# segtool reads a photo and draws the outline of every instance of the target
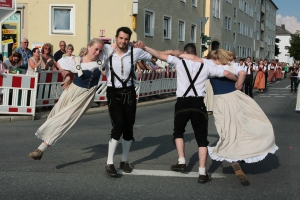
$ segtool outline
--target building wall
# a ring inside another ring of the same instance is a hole
[[[201,33],[200,24],[197,19],[204,16],[203,10],[203,1],[198,0],[197,7],[192,6],[191,0],[187,0],[185,3],[178,0],[167,0],[163,1],[149,0],[139,0],[138,3],[137,27],[136,30],[137,35],[137,39],[145,42],[148,46],[157,48],[161,50],[168,49],[176,49],[183,50],[185,44],[192,42],[191,39],[191,26],[192,24],[196,25],[196,44],[198,55],[200,50],[200,35]],[[154,13],[154,33],[152,37],[145,35],[145,11],[149,11]],[[171,39],[164,39],[164,16],[170,17],[171,21]],[[184,41],[179,41],[179,20],[185,21],[185,37]]]
[[[196,39],[195,43],[199,55],[200,45],[200,36],[201,32],[199,18],[204,16],[204,0],[197,0],[197,6],[193,6],[191,0],[184,1],[180,0],[173,1],[169,0],[164,1],[148,0],[138,0],[138,13],[135,17],[132,13],[133,5],[133,0],[75,0],[71,1],[63,0],[45,0],[41,1],[25,0],[17,0],[17,5],[25,5],[24,9],[18,9],[23,13],[24,19],[24,25],[22,29],[22,37],[27,37],[30,43],[28,47],[32,48],[32,43],[51,43],[53,46],[53,53],[59,49],[59,41],[64,40],[68,44],[73,44],[75,49],[74,54],[77,54],[80,48],[86,46],[88,40],[94,37],[98,37],[101,35],[100,30],[103,31],[103,37],[108,38],[114,38],[118,28],[122,26],[133,28],[133,20],[136,16],[136,28],[133,32],[131,39],[133,41],[138,40],[142,40],[148,45],[157,49],[178,49],[183,50],[184,45],[191,42],[191,24],[196,25]],[[75,27],[74,34],[70,35],[64,34],[51,34],[51,5],[55,5],[59,6],[68,5],[74,6],[75,16]],[[149,9],[155,13],[155,20],[154,33],[153,37],[148,37],[144,35],[145,23],[145,10]],[[171,30],[171,39],[165,39],[163,35],[164,31],[163,27],[164,15],[168,16],[172,19]],[[185,40],[179,41],[178,36],[179,20],[185,21]],[[90,38],[88,35],[88,2],[91,2],[90,14],[91,18],[90,25]]]

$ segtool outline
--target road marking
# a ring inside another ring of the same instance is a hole
[[[147,176],[154,176],[171,177],[181,177],[190,178],[194,178],[199,176],[199,173],[197,172],[188,172],[182,173],[173,171],[155,170],[148,170],[132,169],[134,170],[130,173],[125,173],[121,170],[118,171],[118,174],[126,175],[130,175]],[[224,174],[220,173],[212,173],[211,176],[213,178],[226,178],[226,176]]]
[[[259,96],[262,97],[272,97],[270,96]]]
[[[290,85],[285,88],[287,89],[291,87],[292,86]]]
[[[281,94],[284,95],[293,95],[291,94]]]
[[[277,97],[286,97],[284,96],[274,96]]]
[[[280,95],[278,94],[268,94],[271,95]]]

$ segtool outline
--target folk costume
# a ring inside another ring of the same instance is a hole
[[[275,73],[277,68],[276,63],[273,62],[269,64],[268,71],[269,71],[268,80],[269,83],[273,83],[276,77],[276,73]]]
[[[295,110],[297,111],[300,111],[300,93],[298,89],[297,94],[296,108]],[[300,73],[298,73],[298,78],[297,76],[299,82],[300,78]]]
[[[213,160],[222,161],[235,162],[243,160],[247,163],[252,163],[260,161],[266,157],[268,153],[274,153],[278,148],[275,143],[275,139],[272,125],[266,115],[255,101],[251,98],[235,88],[235,82],[225,78],[213,78],[211,81],[214,93],[214,101],[213,114],[215,119],[215,123],[220,139],[215,147],[208,147],[209,155]],[[225,66],[224,69],[232,72],[237,75],[239,71],[243,69],[232,66]]]
[[[137,48],[128,47],[127,52],[121,57],[114,53],[110,56],[107,66],[106,64],[107,87],[107,96],[109,113],[112,125],[111,136],[109,140],[107,165],[105,167],[106,173],[111,176],[118,176],[114,166],[113,157],[118,144],[119,139],[122,137],[122,142],[123,152],[120,167],[124,172],[129,173],[132,171],[132,166],[127,162],[127,158],[131,145],[131,141],[134,141],[133,132],[133,128],[135,121],[137,100],[136,102],[135,79],[136,79],[134,65],[139,60],[149,60],[153,57],[151,55],[141,49]]]
[[[244,69],[246,73],[246,80],[245,78],[244,88],[245,94],[249,95],[252,99],[253,95],[252,93],[253,85],[253,78],[254,64],[250,62],[250,63],[245,62],[245,67]]]
[[[209,78],[207,81],[206,79],[205,86],[205,93],[206,93],[205,95],[204,102],[206,106],[208,114],[211,114],[213,111],[213,92],[211,84]]]
[[[109,56],[113,53],[113,48],[109,45],[105,45],[103,51],[98,60],[92,62],[82,63],[81,57],[68,57],[60,59],[58,62],[63,69],[71,71],[74,75],[74,79],[67,90],[64,90],[58,101],[50,112],[46,121],[42,126],[40,126],[35,134],[37,137],[41,139],[49,145],[54,145],[79,119],[83,114],[83,113],[87,111],[94,99],[101,73],[102,65],[106,65],[105,64]],[[45,144],[43,142],[40,148],[45,148]],[[32,157],[35,159],[42,159],[40,158],[36,158]]]
[[[254,88],[260,90],[264,90],[265,88],[265,72],[264,72],[266,69],[263,64],[262,66],[258,65],[256,69],[257,71],[255,80],[254,84]]]

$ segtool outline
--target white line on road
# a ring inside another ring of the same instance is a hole
[[[268,94],[271,95],[280,95],[278,94]]]
[[[286,97],[284,96],[274,96],[277,97]]]
[[[173,171],[155,170],[145,170],[135,169],[130,173],[125,173],[121,170],[118,171],[118,174],[126,175],[130,175],[147,176],[154,176],[171,177],[181,177],[190,178],[194,178],[199,176],[199,173],[197,172],[190,172],[182,173]],[[226,176],[224,174],[220,173],[215,173],[211,174],[212,179],[213,178],[226,178]]]
[[[262,97],[272,97],[270,96],[259,96]]]
[[[292,86],[290,85],[285,88],[287,89],[291,87]]]

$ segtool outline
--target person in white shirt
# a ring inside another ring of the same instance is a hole
[[[252,91],[253,85],[253,72],[255,71],[254,69],[254,65],[251,61],[251,58],[249,57],[248,56],[245,63],[245,67],[246,77],[244,86],[245,90],[245,94],[249,95],[252,99],[253,97]]]
[[[205,81],[210,77],[226,77],[235,80],[237,80],[236,76],[220,67],[217,67],[212,60],[201,59],[202,63],[194,62],[193,61],[184,59],[182,60],[174,56],[168,55],[164,52],[157,51],[146,46],[145,50],[160,59],[176,66],[177,74],[177,89],[176,93],[177,97],[177,101],[175,106],[174,129],[173,136],[179,158],[177,163],[171,166],[171,170],[176,171],[185,171],[186,169],[184,150],[184,144],[183,135],[185,131],[185,126],[190,119],[194,130],[196,141],[198,145],[199,165],[199,172],[198,183],[204,183],[212,180],[206,171],[207,147],[208,143],[207,136],[208,132],[207,128],[208,122],[208,117],[205,105],[203,101],[205,94]],[[184,54],[196,55],[196,48],[194,44],[190,43],[184,46]],[[219,58],[221,63],[228,63],[229,57],[224,56],[219,50]]]
[[[109,59],[108,63],[105,68],[107,80],[107,97],[109,114],[112,122],[111,138],[109,139],[107,164],[105,167],[105,173],[114,178],[118,175],[114,165],[114,154],[118,144],[119,139],[122,137],[122,144],[123,150],[120,167],[125,173],[132,173],[133,167],[128,162],[127,158],[131,145],[131,141],[134,141],[133,132],[133,126],[135,122],[136,108],[137,100],[136,102],[135,79],[136,79],[134,70],[134,66],[138,60],[150,60],[152,56],[148,53],[141,49],[129,47],[129,43],[132,32],[128,27],[122,27],[117,30],[115,38],[116,40],[116,46],[115,51]]]

